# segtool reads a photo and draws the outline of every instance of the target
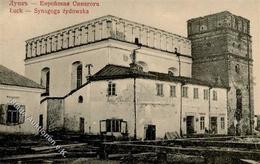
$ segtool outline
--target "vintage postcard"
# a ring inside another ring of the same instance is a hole
[[[1,0],[0,5],[0,55],[0,163],[194,163],[213,164],[260,163],[260,116],[259,91],[260,47],[260,0],[254,0],[120,0]]]

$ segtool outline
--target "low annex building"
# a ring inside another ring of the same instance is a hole
[[[47,110],[56,118],[65,118],[63,122],[53,118],[54,123],[67,131],[74,132],[101,134],[120,136],[128,135],[133,137],[137,136],[139,138],[148,139],[163,138],[167,132],[175,132],[185,134],[204,134],[211,129],[211,133],[216,134],[226,134],[227,130],[226,126],[227,116],[226,110],[227,92],[225,88],[217,86],[213,87],[208,83],[198,80],[186,77],[172,76],[174,75],[149,71],[145,73],[142,68],[128,67],[113,65],[107,65],[93,76],[89,77],[89,81],[81,87],[64,97],[47,97],[42,102],[43,104],[49,102],[55,104],[52,108]]]
[[[34,121],[38,123],[40,127],[46,128],[46,116],[47,114],[44,108],[40,108],[40,104],[41,94],[45,91],[44,87],[21,75],[1,65],[0,66],[0,134],[37,134],[38,132],[36,128],[34,128],[30,121],[26,121],[26,118],[30,117]]]

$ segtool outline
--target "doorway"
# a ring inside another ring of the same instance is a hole
[[[210,121],[211,129],[211,133],[213,134],[217,134],[218,133],[217,122],[217,117],[211,117]]]
[[[194,127],[194,116],[187,116],[186,119],[186,127],[187,135],[189,135],[193,134],[195,130]]]
[[[154,125],[147,125],[146,129],[146,133],[145,140],[155,140],[156,138],[156,126]]]
[[[39,127],[42,127],[43,129],[43,114],[40,114],[39,117]]]
[[[83,117],[80,117],[80,121],[79,125],[80,129],[80,133],[84,133],[85,131],[85,121]]]

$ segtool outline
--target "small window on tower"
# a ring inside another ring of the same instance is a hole
[[[211,43],[208,42],[206,45],[208,46],[206,47],[211,47],[212,46]]]
[[[240,73],[240,67],[238,63],[235,67],[235,71],[238,73]]]
[[[242,45],[238,44],[238,48],[241,52],[241,46]]]

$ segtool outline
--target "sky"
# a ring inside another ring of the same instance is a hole
[[[79,23],[109,14],[148,25],[187,37],[187,28],[186,21],[189,19],[219,12],[227,10],[234,14],[247,18],[251,21],[251,31],[253,46],[254,72],[253,71],[255,85],[254,90],[255,112],[260,114],[260,94],[257,93],[260,89],[260,78],[258,70],[260,70],[260,49],[260,0],[76,0],[78,2],[99,2],[99,6],[95,7],[77,7],[78,9],[85,8],[89,10],[89,14],[81,15],[67,15],[61,14],[55,15],[37,14],[33,13],[34,8],[46,8],[39,5],[40,1],[50,2],[55,0],[14,0],[14,1],[27,2],[30,6],[23,6],[23,10],[30,10],[33,12],[27,12],[19,14],[10,13],[9,0],[0,0],[0,64],[1,64],[21,74],[24,74],[25,42],[25,40],[33,37],[51,32],[55,30]],[[55,1],[65,1],[73,2],[75,0],[57,0]],[[50,7],[51,10],[57,7]]]

